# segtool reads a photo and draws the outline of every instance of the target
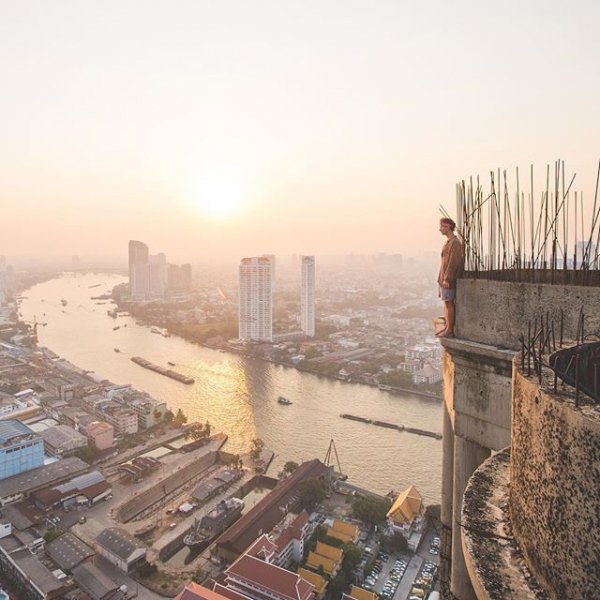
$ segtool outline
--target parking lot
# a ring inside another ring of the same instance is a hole
[[[390,556],[382,551],[378,553],[372,569],[362,584],[363,588],[378,593],[383,600],[421,600],[425,598],[434,585],[437,568],[439,548],[439,537],[434,533],[425,538],[418,554],[410,556],[402,555],[396,555]]]

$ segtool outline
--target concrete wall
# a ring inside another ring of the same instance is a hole
[[[554,599],[579,598],[598,598],[600,587],[600,413],[589,407],[576,409],[570,399],[540,388],[536,380],[524,378],[515,360],[513,375],[513,411],[512,422],[510,510],[514,535],[526,557],[528,565],[538,581]]]
[[[456,333],[459,338],[505,348],[519,348],[519,337],[527,333],[528,321],[548,312],[550,319],[555,318],[557,336],[560,319],[560,312],[563,308],[565,337],[573,339],[576,335],[579,312],[582,305],[586,316],[585,323],[586,331],[600,331],[600,287],[591,287],[505,282],[488,280],[461,279],[457,285],[457,300]]]
[[[487,448],[498,450],[510,445],[510,421],[511,391],[510,374],[514,352],[494,348],[458,339],[445,339],[444,344],[445,352],[443,361],[444,383],[444,400],[456,435]]]

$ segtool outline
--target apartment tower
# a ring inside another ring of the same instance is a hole
[[[244,340],[272,341],[273,334],[272,329],[272,264],[270,259],[266,257],[243,258],[239,267],[239,339]]]
[[[315,333],[315,256],[302,256],[301,261],[301,327],[304,334],[310,337],[314,337]]]
[[[145,298],[149,290],[149,247],[144,243],[139,241],[129,240],[129,275],[130,295],[133,297],[140,297]]]

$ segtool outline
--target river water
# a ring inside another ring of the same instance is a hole
[[[107,292],[126,279],[122,275],[90,274],[64,274],[59,278],[36,285],[27,291],[20,309],[25,320],[32,321],[34,316],[48,325],[37,327],[40,343],[74,364],[116,383],[130,383],[136,388],[166,401],[174,412],[180,407],[190,420],[209,421],[215,431],[222,431],[230,436],[226,449],[235,452],[247,450],[253,438],[260,437],[276,455],[269,473],[275,475],[286,460],[324,459],[331,437],[335,440],[342,468],[352,483],[383,493],[415,485],[428,502],[439,502],[441,474],[441,440],[385,429],[340,418],[342,412],[434,431],[441,431],[441,402],[413,395],[396,395],[367,386],[327,379],[263,361],[198,346],[175,336],[167,338],[151,333],[150,328],[137,325],[132,317],[109,318],[106,311],[115,305],[90,299]],[[195,384],[189,386],[142,368],[129,360],[135,354],[166,367],[168,361],[176,363],[176,370],[195,378]],[[284,396],[294,403],[288,407],[278,404],[277,396]],[[67,299],[67,305],[62,307],[61,298]]]

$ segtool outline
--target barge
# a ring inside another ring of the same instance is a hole
[[[139,356],[135,356],[130,358],[131,361],[147,369],[158,373],[187,385],[191,385],[196,381],[192,378],[172,370],[164,368],[149,361]]]

